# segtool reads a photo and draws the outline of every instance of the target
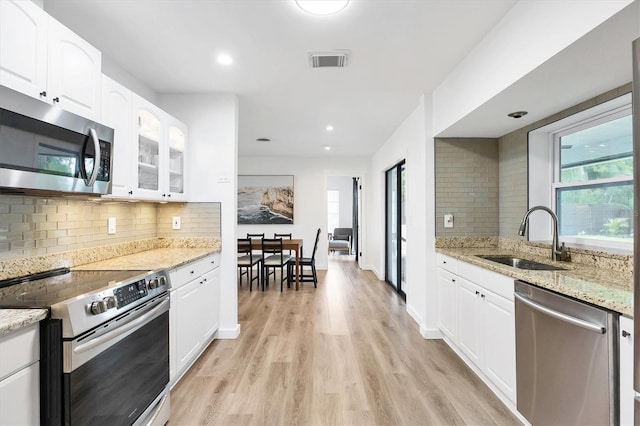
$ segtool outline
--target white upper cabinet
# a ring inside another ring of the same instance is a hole
[[[51,17],[31,1],[19,0],[1,0],[0,5],[0,84],[47,102],[58,104],[63,108],[74,113],[96,121],[100,120],[101,60],[101,53],[66,27]]]
[[[168,145],[165,152],[168,154],[166,176],[165,195],[172,201],[186,201],[187,197],[186,191],[185,170],[187,131],[187,126],[170,116],[168,116]]]
[[[135,137],[132,120],[133,110],[132,101],[133,95],[131,91],[103,74],[102,79],[102,94],[101,123],[114,129],[114,137],[112,171],[112,192],[106,197],[133,198],[135,182],[133,171],[138,161],[134,161],[137,153],[134,147]]]
[[[182,123],[159,108],[134,93],[133,98],[134,124],[134,156],[137,160],[135,167],[134,178],[137,184],[133,191],[133,197],[137,199],[146,199],[158,201],[186,201],[185,163],[186,159],[187,135],[187,127]]]
[[[134,111],[134,122],[136,138],[137,175],[137,185],[134,196],[141,199],[150,199],[157,200],[161,199],[161,167],[166,167],[161,163],[164,159],[162,154],[166,143],[165,133],[166,126],[165,113],[157,107],[139,96],[133,95]]]
[[[2,0],[0,4],[0,84],[39,99],[40,93],[46,90],[47,80],[47,27],[49,16],[40,8],[30,1],[24,1]]]
[[[100,117],[101,65],[101,53],[96,49],[60,23],[52,19],[49,21],[48,40],[49,44],[47,89],[49,98],[54,102],[58,102],[62,108],[80,115],[98,121]]]

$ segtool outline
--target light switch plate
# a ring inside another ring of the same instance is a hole
[[[108,220],[108,234],[115,234],[116,232],[116,218],[114,217],[109,217]]]
[[[177,216],[174,216],[172,219],[172,229],[175,230],[180,230],[181,228],[181,217]]]
[[[454,219],[453,214],[445,214],[444,217],[444,227],[447,228],[453,228],[454,224]]]

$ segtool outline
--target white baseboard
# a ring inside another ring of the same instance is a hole
[[[444,337],[443,336],[440,330],[436,328],[426,328],[422,326],[420,328],[420,332],[424,339],[441,339]]]
[[[219,339],[236,339],[238,338],[240,334],[241,328],[240,324],[235,324],[237,325],[233,328],[226,328],[228,329],[219,328],[216,334],[216,338]]]
[[[423,324],[423,321],[421,316],[418,312],[412,305],[408,304],[406,304],[406,308],[407,312],[412,319],[419,325]]]

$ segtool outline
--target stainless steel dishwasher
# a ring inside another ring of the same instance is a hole
[[[516,356],[517,388],[517,410],[534,425],[618,425],[617,328],[617,315],[517,280],[515,286]]]

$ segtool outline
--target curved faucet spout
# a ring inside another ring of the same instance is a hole
[[[552,252],[551,256],[552,260],[570,261],[570,256],[565,247],[564,243],[560,244],[558,236],[558,220],[556,215],[550,208],[543,206],[534,206],[527,211],[524,216],[519,228],[518,233],[519,236],[524,236],[525,234],[529,218],[532,212],[539,210],[547,212],[551,217],[553,221],[553,231]]]

